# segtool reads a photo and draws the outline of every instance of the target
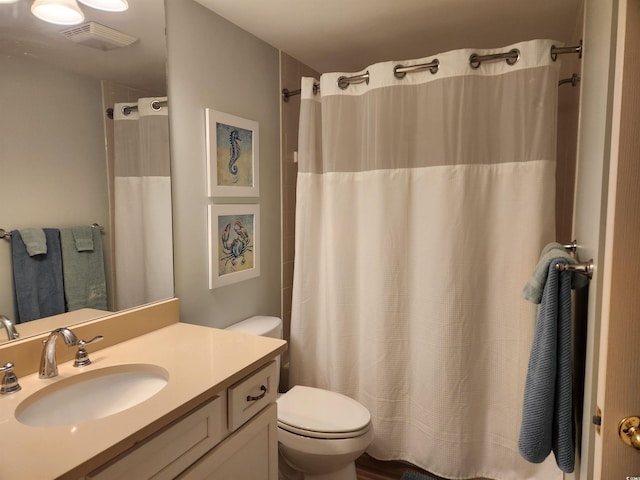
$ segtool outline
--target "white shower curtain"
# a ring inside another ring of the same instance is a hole
[[[394,77],[394,66],[426,63],[436,57],[368,66],[370,83],[353,84],[343,90],[336,85],[340,73],[322,75],[319,95],[313,95],[313,79],[303,79],[299,142],[295,259],[291,337],[291,383],[316,386],[341,392],[360,401],[370,410],[376,437],[368,452],[379,460],[402,459],[448,479],[485,477],[503,480],[553,480],[563,478],[552,457],[540,465],[528,464],[517,452],[525,380],[534,327],[534,308],[519,296],[545,243],[554,240],[556,97],[559,66],[550,60],[551,41],[530,41],[495,50],[459,50],[437,55],[440,70],[409,73],[402,79]],[[469,55],[506,52],[514,47],[521,51],[518,63],[486,62],[476,69],[469,67]]]
[[[138,109],[127,114],[122,108],[132,103],[114,105],[115,181],[114,193],[115,213],[115,273],[117,310],[124,309],[173,296],[173,265],[170,160],[168,122],[168,107],[155,108],[151,105],[155,101],[167,101],[166,97],[140,98],[137,103]]]

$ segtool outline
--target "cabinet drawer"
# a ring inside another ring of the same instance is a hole
[[[94,480],[129,479],[173,479],[204,454],[227,436],[228,432],[226,425],[226,398],[222,396],[214,399],[200,408],[172,425],[140,446],[134,448],[98,470],[90,474],[85,478]]]
[[[272,361],[261,369],[240,381],[228,389],[228,414],[229,430],[233,432],[267,405],[276,400],[277,392],[277,381],[276,362]]]

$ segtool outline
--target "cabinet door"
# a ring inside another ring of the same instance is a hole
[[[88,475],[87,480],[147,479],[162,480],[172,479],[220,442],[228,432],[226,426],[226,394],[214,399],[181,419],[163,431],[104,466]]]
[[[278,474],[277,416],[275,403],[271,403],[265,409],[219,445],[212,450],[186,471],[178,479],[183,480],[277,480]]]

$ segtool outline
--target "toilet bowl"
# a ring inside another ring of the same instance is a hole
[[[368,447],[373,439],[373,430],[369,411],[357,401],[339,393],[307,386],[294,386],[287,392],[280,395],[277,400],[278,410],[279,474],[281,480],[356,480],[355,461]],[[250,318],[227,328],[231,330],[282,339],[282,322],[280,318],[259,316]]]

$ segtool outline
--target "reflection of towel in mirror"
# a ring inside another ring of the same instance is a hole
[[[82,250],[78,248],[76,232],[82,229],[78,227],[66,228],[61,230],[62,256],[63,264],[64,288],[68,311],[84,308],[107,309],[107,295],[101,235],[100,229],[88,226],[89,232],[92,236],[91,240],[92,246],[91,250],[87,249]],[[82,243],[86,246],[88,242],[84,241]]]
[[[26,228],[19,230],[21,238],[25,245],[29,256],[41,255],[47,253],[47,246],[45,234],[43,228]]]
[[[32,320],[59,314],[65,312],[64,294],[59,230],[45,228],[44,232],[47,245],[47,253],[31,257],[19,232],[15,230],[11,232],[11,240],[16,323],[22,323]]]
[[[75,243],[76,250],[79,252],[86,251],[94,251],[93,232],[94,228],[88,225],[84,226],[79,226],[71,228],[73,236]]]

